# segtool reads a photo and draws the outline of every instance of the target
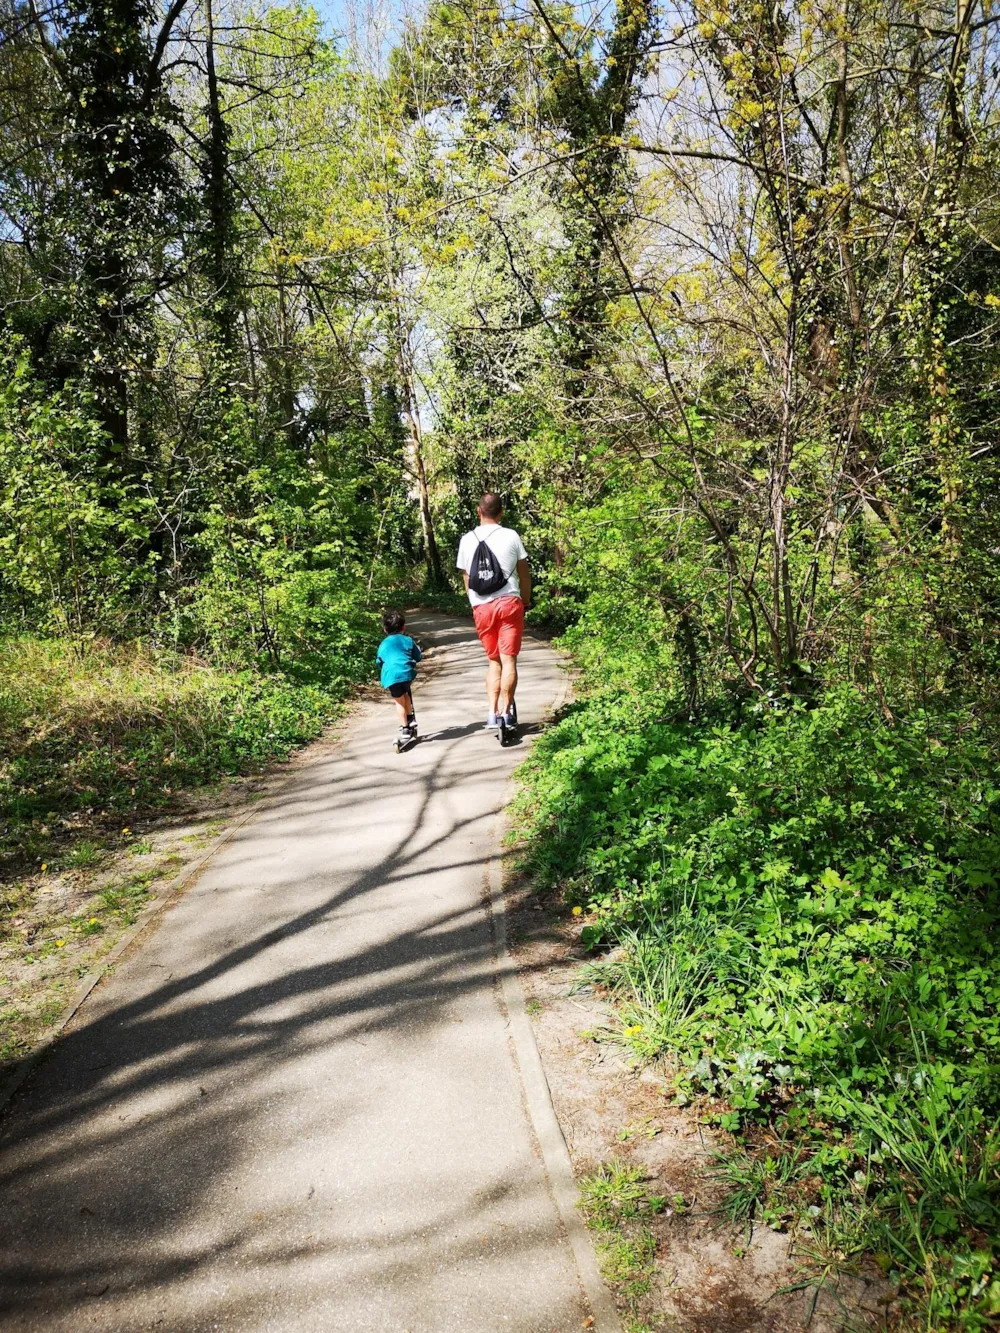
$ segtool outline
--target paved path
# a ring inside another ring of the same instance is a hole
[[[383,703],[362,705],[336,746],[321,747],[164,916],[154,934],[101,985],[12,1106],[0,1167],[0,1329],[40,1331],[114,1330],[432,1333],[560,1333],[581,1328],[589,1313],[529,1123],[502,1002],[483,888],[508,774],[525,753],[480,734],[483,661],[468,625],[427,615],[412,618],[415,632],[439,645],[416,699],[424,741],[403,757],[391,752],[395,710]],[[559,664],[544,644],[528,642],[522,660],[521,715],[538,719],[560,690]]]

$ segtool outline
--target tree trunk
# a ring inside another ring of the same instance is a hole
[[[212,286],[211,308],[218,352],[228,364],[235,350],[238,315],[234,276],[234,212],[229,171],[229,129],[222,110],[215,58],[215,38],[213,0],[205,0],[206,26],[206,65],[208,96],[208,142],[206,146],[205,186],[209,229],[205,251],[207,276]]]
[[[434,529],[426,471],[421,424],[414,380],[408,354],[408,341],[401,314],[397,307],[396,316],[396,350],[399,381],[403,396],[403,411],[408,427],[408,447],[411,453],[418,490],[418,499],[428,576],[435,586],[444,586],[444,575]]]

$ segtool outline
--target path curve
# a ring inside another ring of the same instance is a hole
[[[320,748],[234,837],[131,955],[99,986],[10,1108],[0,1169],[0,1329],[58,1333],[87,1329],[299,1333],[569,1333],[593,1316],[532,1127],[504,996],[489,914],[489,882],[509,774],[526,752],[481,734],[483,661],[470,624],[423,613],[411,617],[411,630],[435,648],[415,698],[424,741],[403,757],[393,754],[394,710],[383,702],[359,706],[336,745]],[[518,700],[523,720],[538,723],[562,691],[562,672],[551,648],[527,638]],[[577,1233],[572,1239],[590,1291],[592,1276]]]

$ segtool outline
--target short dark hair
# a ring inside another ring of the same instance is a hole
[[[384,632],[388,635],[399,633],[405,626],[405,618],[403,614],[396,610],[387,610],[384,614],[382,620]]]
[[[498,519],[503,511],[503,501],[497,493],[486,492],[481,496],[478,506],[483,518]]]

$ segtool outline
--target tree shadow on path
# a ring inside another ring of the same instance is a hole
[[[0,1217],[0,1327],[7,1329],[115,1328],[327,1328],[324,1303],[336,1297],[340,1328],[390,1328],[394,1309],[425,1310],[411,1327],[430,1328],[442,1267],[481,1274],[513,1257],[524,1273],[543,1270],[553,1247],[543,1176],[503,1141],[503,1126],[521,1113],[518,1088],[498,1077],[507,1043],[497,1009],[495,943],[479,898],[501,802],[492,773],[479,773],[460,747],[482,725],[469,723],[436,731],[417,766],[372,751],[373,727],[363,725],[317,765],[304,768],[227,848],[217,868],[173,907],[148,941],[92,999],[25,1086],[7,1119],[0,1187],[6,1202]],[[544,1292],[512,1292],[504,1328],[579,1327],[576,1297],[555,1295],[556,1322],[546,1323]],[[463,1163],[469,1121],[479,1115],[494,1146],[492,1161]],[[385,812],[383,854],[369,861],[361,834],[375,801]],[[502,1313],[475,1302],[455,1328],[489,1329]],[[392,1221],[392,1193],[416,1187],[409,1223]],[[418,1087],[428,1070],[451,1070],[444,1089]],[[367,1202],[385,1190],[383,1223],[376,1225]],[[463,1023],[482,1053],[466,1067]],[[455,1192],[455,1160],[469,1179],[469,1192]],[[503,1235],[502,1252],[485,1249],[482,1237]]]

